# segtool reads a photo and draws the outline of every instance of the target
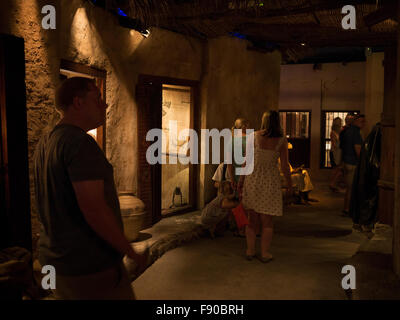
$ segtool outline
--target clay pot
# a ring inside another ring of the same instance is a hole
[[[122,218],[124,226],[124,231],[125,235],[130,242],[136,241],[139,235],[139,231],[142,230],[143,225],[146,213],[144,203],[132,193],[128,191],[119,192],[119,198],[121,213]]]

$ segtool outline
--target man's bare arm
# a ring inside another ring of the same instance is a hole
[[[136,260],[140,260],[140,256],[133,250],[120,227],[119,226],[112,210],[105,201],[104,194],[104,180],[88,180],[86,181],[71,182],[73,186],[79,206],[83,214],[85,219],[91,228],[103,239],[121,253],[126,255],[130,258]]]
[[[237,201],[226,198],[221,202],[221,208],[224,209],[232,209],[238,206],[239,202]]]
[[[283,174],[286,179],[289,190],[292,190],[292,184],[290,170],[290,166],[288,158],[289,158],[288,153],[288,146],[287,142],[285,143],[283,143],[280,149],[280,158],[281,170]]]

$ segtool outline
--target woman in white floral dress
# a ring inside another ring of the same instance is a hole
[[[246,161],[249,161],[250,157],[254,157],[254,169],[252,173],[246,176],[242,175],[239,184],[239,188],[242,192],[242,203],[249,218],[249,224],[246,228],[246,239],[247,245],[246,256],[249,261],[255,256],[256,231],[261,224],[261,255],[257,257],[263,262],[268,262],[272,260],[272,256],[269,252],[271,242],[273,234],[273,216],[282,216],[282,192],[279,168],[278,167],[278,159],[281,158],[281,168],[287,181],[289,195],[293,192],[288,159],[288,141],[283,137],[278,112],[274,111],[268,111],[263,114],[262,121],[261,130],[254,132],[254,150],[250,150],[252,144],[250,142],[246,151]]]

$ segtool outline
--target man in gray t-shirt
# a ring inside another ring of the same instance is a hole
[[[39,245],[39,260],[42,265],[53,265],[56,271],[56,295],[63,299],[130,299],[134,297],[126,271],[122,263],[122,258],[125,254],[132,259],[143,269],[144,257],[135,253],[124,235],[118,199],[113,176],[113,169],[94,139],[85,132],[102,125],[107,106],[101,98],[99,90],[91,79],[77,77],[68,79],[61,85],[57,92],[57,106],[64,116],[52,131],[42,137],[38,144],[34,157],[35,171],[35,198],[38,209],[41,226]]]

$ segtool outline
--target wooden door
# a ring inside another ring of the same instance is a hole
[[[27,120],[25,78],[24,39],[0,34],[0,122],[1,126],[0,139],[0,247],[19,246],[32,251],[32,242],[30,210],[29,172],[28,166]]]
[[[145,228],[161,220],[161,164],[150,165],[147,161],[146,156],[146,151],[153,141],[146,141],[146,136],[148,131],[154,128],[161,128],[162,110],[162,85],[150,82],[144,82],[136,85],[136,98],[138,109],[138,116],[137,114],[138,123],[138,197],[145,203],[147,215],[145,221]]]

